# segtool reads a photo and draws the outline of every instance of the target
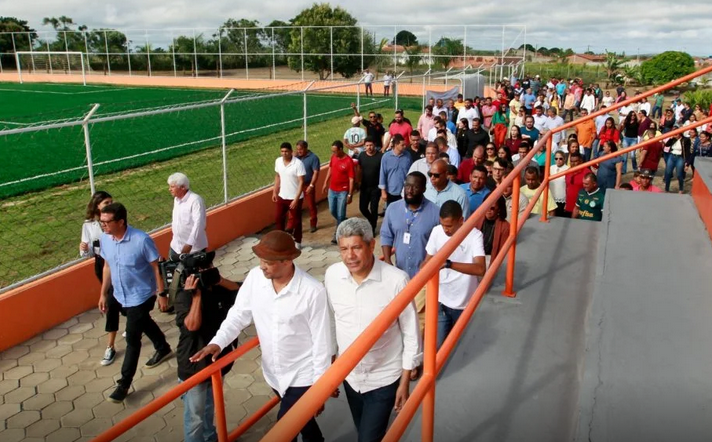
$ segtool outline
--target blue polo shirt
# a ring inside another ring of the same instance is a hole
[[[303,164],[305,169],[304,184],[305,187],[308,186],[312,179],[313,175],[316,170],[319,170],[321,165],[318,156],[311,151],[309,151],[306,156],[302,157],[297,157]]]
[[[388,194],[393,195],[400,195],[403,189],[404,183],[410,167],[412,163],[412,157],[405,149],[398,157],[392,149],[383,155],[381,162],[379,178],[379,189],[385,189]]]
[[[469,201],[465,191],[459,186],[451,181],[448,181],[446,187],[441,191],[436,190],[432,185],[428,186],[425,192],[425,198],[434,203],[440,208],[447,200],[453,200],[460,204],[463,214],[467,214],[469,209]]]
[[[426,246],[433,228],[439,224],[439,207],[423,197],[423,202],[417,210],[413,211],[406,204],[404,198],[388,205],[381,229],[381,245],[395,248],[396,259],[395,266],[406,272],[411,279],[415,276],[426,256]],[[409,233],[410,237],[407,245],[405,239],[405,233]]]
[[[111,272],[111,280],[113,287],[113,296],[124,307],[134,307],[142,304],[156,293],[156,285],[155,274],[151,263],[160,259],[154,241],[144,232],[129,226],[123,238],[118,241],[104,232],[100,237],[101,255],[109,265]]]
[[[460,186],[465,192],[468,198],[469,204],[469,210],[466,214],[466,218],[476,211],[482,203],[484,199],[491,191],[486,187],[484,187],[480,190],[474,193],[471,188],[469,183],[465,183]]]

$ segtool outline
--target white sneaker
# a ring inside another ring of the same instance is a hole
[[[302,244],[300,243],[296,243],[295,241],[295,246],[297,250],[301,250],[302,248]]]
[[[122,333],[122,337],[125,338],[126,338],[126,331],[125,331]]]
[[[113,363],[115,359],[116,353],[115,349],[111,347],[107,347],[105,351],[103,359],[101,361],[101,366],[105,366],[109,365]]]

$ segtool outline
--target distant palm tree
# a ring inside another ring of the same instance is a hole
[[[606,51],[606,61],[605,66],[608,80],[613,80],[618,75],[620,71],[622,66],[622,62],[617,56],[615,52],[610,52]]]

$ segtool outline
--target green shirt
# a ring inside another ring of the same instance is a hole
[[[594,221],[602,221],[602,212],[605,194],[598,188],[594,192],[589,194],[585,189],[580,190],[576,204],[576,206],[579,210],[579,218]]]
[[[662,107],[663,105],[664,99],[664,95],[660,94],[656,97],[655,106]]]

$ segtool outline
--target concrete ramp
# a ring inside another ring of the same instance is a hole
[[[683,195],[647,194],[616,191],[607,195],[598,254],[596,285],[589,323],[584,375],[580,399],[580,417],[576,441],[712,441],[712,244],[691,198]]]

